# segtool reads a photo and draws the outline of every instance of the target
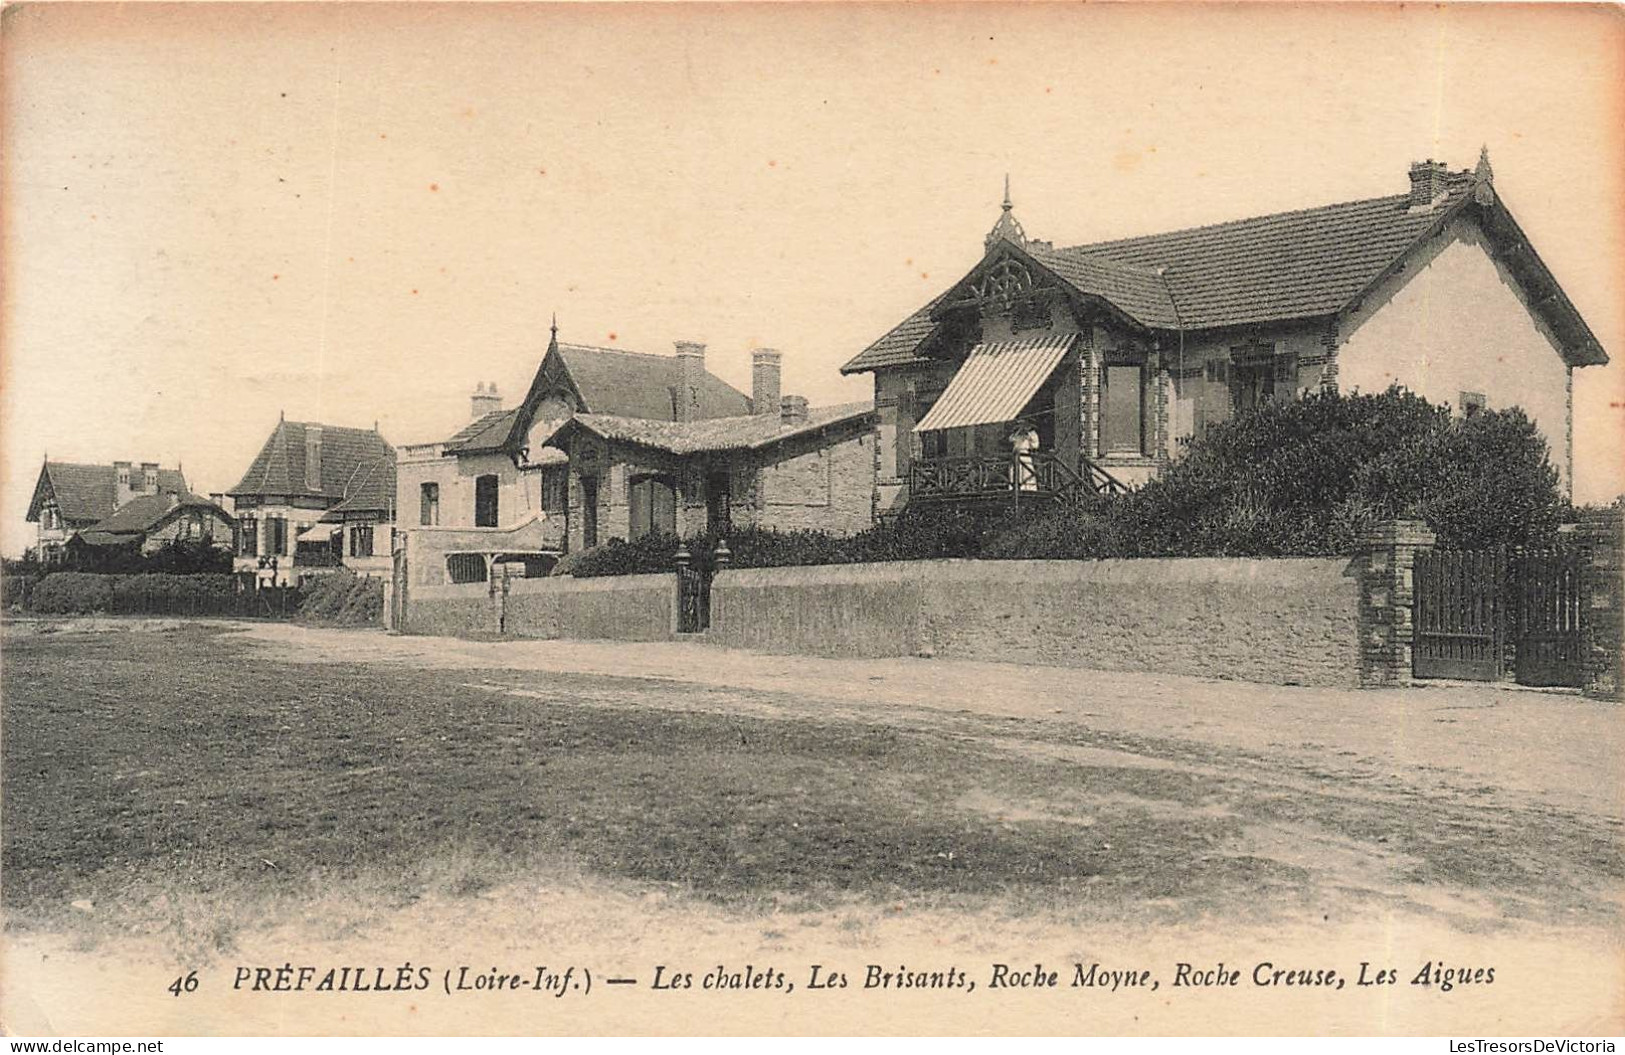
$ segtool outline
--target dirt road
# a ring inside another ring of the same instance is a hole
[[[322,782],[323,713],[352,757],[334,779],[360,810],[369,778],[430,795],[492,795],[475,764],[500,772],[531,757],[543,781],[601,801],[581,806],[609,835],[580,834],[522,865],[471,858],[437,837],[406,882],[385,863],[306,887],[166,880],[56,915],[29,909],[7,932],[5,1022],[45,1032],[472,1032],[665,1031],[1594,1033],[1618,1030],[1625,983],[1621,944],[1622,711],[1570,696],[1455,687],[1374,694],[933,660],[832,661],[726,652],[695,645],[461,641],[241,623],[219,653],[300,703],[322,696],[299,740],[268,740],[288,756],[278,778]],[[444,702],[432,720],[479,729],[469,743],[409,780],[391,772],[393,739],[356,743],[380,720],[367,682]],[[431,968],[433,991],[363,999],[252,992],[257,966],[402,965]],[[545,963],[634,979],[614,994],[542,1001],[439,989],[452,969],[532,973]],[[524,729],[552,715],[548,730],[604,728],[604,772],[643,791],[602,792],[592,777]],[[788,828],[825,826],[814,846],[914,879],[852,883]],[[980,988],[945,992],[868,987],[871,972],[962,974]],[[703,978],[778,971],[798,991],[706,991]],[[1068,984],[1090,966],[1156,983],[1110,991]],[[1040,979],[1057,970],[1058,988],[995,989],[998,964]],[[533,790],[529,832],[553,838],[549,810],[578,810]],[[1240,970],[1236,987],[1177,985],[1181,963],[1205,979]],[[812,992],[812,966],[849,979],[846,993]],[[175,998],[163,988],[195,966],[202,994]],[[693,992],[654,990],[655,970],[694,978]],[[1273,970],[1304,980],[1334,971],[1342,985],[1270,984]],[[975,879],[977,846],[992,847],[1004,869]],[[66,627],[123,636],[140,630],[116,623]],[[696,796],[691,810],[668,815],[663,797]],[[369,708],[360,723],[331,711],[349,704]],[[501,813],[465,814],[490,834]],[[930,869],[972,869],[944,886]],[[762,853],[801,853],[788,871]],[[122,992],[114,1003],[85,1002],[85,992]],[[1024,871],[1061,868],[1053,885]],[[638,740],[676,745],[649,756]],[[726,823],[712,838],[707,813]]]

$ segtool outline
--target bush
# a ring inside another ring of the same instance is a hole
[[[1163,473],[1140,490],[1082,511],[1056,509],[1011,530],[985,555],[993,557],[1274,556],[1349,555],[1373,524],[1392,518],[1422,519],[1433,529],[1442,548],[1549,545],[1566,508],[1543,439],[1521,410],[1483,411],[1464,419],[1398,388],[1378,395],[1315,394],[1301,400],[1271,403],[1212,428]]]
[[[139,574],[124,576],[103,576],[111,582],[111,612],[126,614],[208,615],[229,613],[235,609],[238,590],[236,581],[229,575],[194,575]]]
[[[718,543],[725,539],[732,554],[731,565],[738,568],[850,563],[981,556],[983,549],[1013,523],[1013,513],[1007,506],[978,508],[916,507],[894,520],[849,537],[808,530],[782,531],[742,527],[726,533],[711,531],[681,539],[674,535],[654,533],[629,542],[614,538],[592,549],[564,557],[553,573],[585,577],[672,572],[678,545],[688,548],[694,567],[711,568]]]
[[[173,575],[230,574],[234,565],[231,552],[212,543],[198,540],[181,540],[167,543],[150,554],[143,554],[135,542],[117,546],[92,546],[76,541],[69,543],[68,566],[74,571],[108,574],[169,574]]]
[[[735,568],[950,558],[1017,559],[1085,559],[1164,556],[1304,556],[1352,554],[1373,525],[1394,518],[1421,519],[1433,529],[1442,548],[1549,546],[1568,511],[1539,433],[1520,409],[1486,410],[1462,419],[1401,389],[1374,395],[1313,394],[1301,400],[1272,402],[1212,427],[1160,476],[1135,492],[1109,498],[1090,495],[1037,512],[1016,512],[1005,504],[911,507],[895,520],[849,537],[743,528],[726,535]],[[616,540],[568,558],[555,571],[583,577],[671,571],[678,538],[655,534],[629,543]],[[718,537],[712,533],[683,540],[697,566],[709,567]]]
[[[302,623],[336,626],[376,626],[382,623],[383,597],[383,583],[381,579],[358,576],[346,570],[312,577],[303,588],[303,598],[296,617]]]
[[[114,577],[87,573],[62,572],[51,574],[40,580],[32,590],[29,603],[31,610],[47,614],[82,614],[111,611]]]

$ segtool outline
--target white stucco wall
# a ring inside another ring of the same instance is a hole
[[[1342,328],[1346,336],[1338,351],[1339,386],[1342,391],[1378,392],[1396,382],[1431,401],[1459,407],[1462,392],[1483,393],[1490,408],[1521,407],[1542,431],[1564,487],[1569,488],[1567,369],[1555,338],[1531,312],[1516,281],[1495,261],[1475,223],[1464,219],[1449,227],[1432,246],[1349,317]]]
[[[491,453],[457,457],[443,457],[439,444],[403,448],[397,464],[397,499],[399,510],[398,523],[404,527],[417,526],[420,522],[421,485],[426,482],[439,483],[439,527],[474,527],[476,479],[480,475],[493,474],[498,477],[498,527],[508,527],[533,517],[540,511],[541,472],[521,472],[508,455]]]

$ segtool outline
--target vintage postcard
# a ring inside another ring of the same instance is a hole
[[[0,258],[3,844],[0,1028],[12,1036],[707,1034],[1301,1034],[1598,1037],[1625,1029],[1621,497],[1625,484],[1625,17],[1616,5],[14,3],[0,13]]]

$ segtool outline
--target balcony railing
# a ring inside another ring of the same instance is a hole
[[[1084,493],[1117,494],[1127,490],[1126,486],[1106,471],[1087,459],[1081,459],[1081,473],[1052,451],[952,457],[915,461],[909,468],[909,501],[933,501],[1006,498],[1019,502],[1022,498],[1055,499]]]

